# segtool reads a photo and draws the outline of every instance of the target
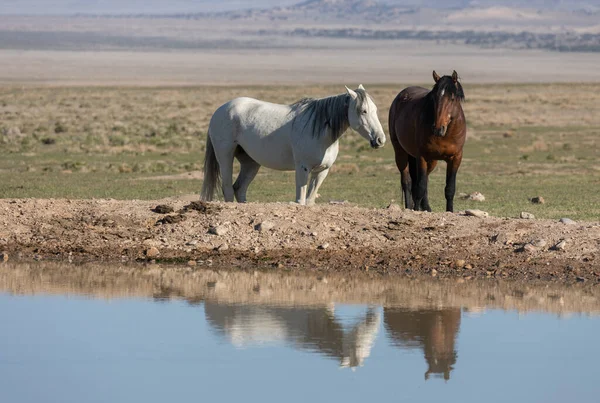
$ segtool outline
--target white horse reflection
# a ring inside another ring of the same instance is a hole
[[[220,334],[236,346],[243,347],[260,344],[281,342],[290,344],[296,348],[314,351],[337,359],[343,368],[352,368],[363,366],[366,359],[370,354],[379,330],[382,316],[380,309],[369,308],[347,325],[336,316],[333,305],[326,307],[305,307],[299,308],[272,306],[240,305],[206,302],[204,306],[207,322]]]

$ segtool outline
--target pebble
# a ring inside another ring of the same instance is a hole
[[[219,226],[211,227],[210,226],[209,233],[215,235],[219,236],[224,235],[230,230],[228,228],[222,225],[217,225]]]
[[[569,218],[562,218],[558,221],[561,223],[567,225],[573,225],[577,223],[573,220]]]
[[[529,243],[523,246],[523,250],[527,252],[533,252],[537,250],[537,248],[533,245]]]
[[[470,270],[474,267],[470,264],[466,264],[464,267],[465,269]]]
[[[330,247],[329,243],[325,243],[323,244],[318,246],[318,249],[323,250],[324,250]]]
[[[265,232],[270,230],[274,228],[275,227],[274,223],[273,223],[269,221],[263,221],[255,227],[256,230],[260,232]]]
[[[464,267],[466,263],[465,260],[461,259],[459,259],[455,261],[455,267],[458,268],[462,268]]]
[[[9,257],[7,252],[4,252],[0,254],[0,261],[4,261],[4,262],[8,261]]]
[[[490,215],[486,212],[481,210],[475,209],[468,209],[470,210],[466,210],[465,213],[468,216],[472,216],[482,218],[488,217]]]
[[[402,209],[399,204],[395,203],[390,203],[387,207],[388,210],[402,210]]]
[[[521,212],[520,217],[522,219],[535,219],[535,216],[533,214],[526,212]]]
[[[160,251],[155,247],[151,247],[145,251],[146,256],[150,258],[154,258],[159,256],[160,255]]]
[[[543,239],[539,239],[532,241],[529,243],[537,248],[542,248],[546,246],[547,244],[547,242]]]
[[[430,273],[432,277],[436,277],[438,272],[437,271],[436,269],[432,269]]]
[[[187,265],[190,266],[196,266],[197,264],[198,263],[194,260],[191,260],[187,262]]]
[[[565,250],[567,241],[563,239],[559,242],[552,248],[555,250]]]
[[[190,246],[194,246],[198,244],[198,241],[196,240],[192,240],[188,241],[185,245]]]
[[[478,192],[475,192],[469,195],[469,197],[470,200],[481,202],[485,201],[485,197],[482,193]]]
[[[229,247],[227,243],[224,243],[220,245],[215,249],[218,251],[224,251],[229,249]]]
[[[534,204],[545,204],[545,201],[543,197],[539,196],[535,197],[534,197],[529,201]]]

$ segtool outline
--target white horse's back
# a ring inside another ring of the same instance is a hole
[[[239,145],[245,153],[262,166],[278,170],[294,170],[294,164],[290,135],[292,122],[294,115],[288,105],[281,105],[246,97],[240,97],[227,102],[216,111],[211,120],[209,128],[210,135],[215,149],[228,149]]]

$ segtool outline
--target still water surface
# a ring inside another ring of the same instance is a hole
[[[137,297],[103,299],[71,294],[17,295],[8,291],[0,291],[0,402],[213,402],[365,402],[376,401],[409,402],[599,402],[600,319],[596,316],[584,314],[564,315],[456,307],[419,309],[373,305],[269,303],[235,303],[216,300],[187,300]]]

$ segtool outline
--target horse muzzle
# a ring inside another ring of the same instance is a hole
[[[436,128],[434,125],[433,130],[434,134],[439,137],[444,137],[446,133],[447,129],[447,126],[441,126],[440,128]]]
[[[371,147],[375,149],[383,147],[385,143],[385,137],[380,137],[378,138],[372,138],[370,141],[370,143]]]

